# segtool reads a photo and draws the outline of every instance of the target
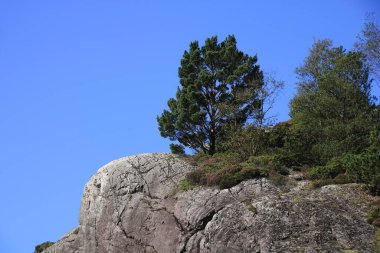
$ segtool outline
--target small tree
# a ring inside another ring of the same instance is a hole
[[[257,56],[250,57],[237,49],[235,36],[229,36],[219,44],[216,36],[206,39],[204,46],[200,47],[197,41],[190,43],[189,51],[184,52],[179,69],[180,86],[177,90],[176,98],[171,98],[168,102],[169,110],[165,110],[157,119],[160,133],[164,137],[177,141],[186,146],[210,154],[214,154],[218,147],[218,143],[230,128],[241,128],[246,122],[248,118],[254,115],[261,107],[261,102],[258,98],[258,93],[263,84],[263,74],[257,64]]]
[[[275,120],[275,116],[268,117],[268,114],[272,108],[279,93],[283,89],[284,85],[284,81],[279,81],[275,79],[274,74],[266,73],[265,72],[264,83],[258,91],[258,99],[260,102],[260,107],[255,116],[254,114],[254,120],[253,124],[259,128],[262,128],[272,124]]]

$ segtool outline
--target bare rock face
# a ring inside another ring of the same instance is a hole
[[[79,217],[79,226],[68,233],[46,251],[50,253],[101,253],[150,252],[154,253],[217,252],[261,252],[373,252],[374,244],[374,228],[366,222],[365,216],[368,200],[357,185],[326,186],[318,190],[307,189],[307,181],[299,181],[289,192],[284,192],[265,179],[249,180],[229,189],[221,190],[213,188],[198,188],[185,192],[179,192],[173,196],[173,190],[193,167],[177,157],[169,154],[147,154],[123,158],[112,162],[101,168],[86,185],[84,190]]]

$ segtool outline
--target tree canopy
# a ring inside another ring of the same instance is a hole
[[[293,149],[298,147],[300,152],[314,163],[324,163],[333,157],[349,152],[359,152],[367,145],[371,122],[371,112],[374,106],[371,94],[371,83],[368,66],[363,63],[363,54],[359,52],[346,51],[341,47],[333,47],[330,40],[316,41],[310,51],[310,55],[306,59],[303,65],[296,69],[296,73],[299,79],[298,86],[298,92],[291,102],[291,114],[293,126],[293,131],[304,137],[298,139],[298,145],[292,143]]]
[[[209,154],[215,153],[220,141],[230,128],[242,127],[249,118],[261,115],[259,112],[263,102],[259,98],[258,94],[263,84],[263,74],[257,62],[257,56],[250,56],[238,50],[235,37],[231,35],[219,44],[216,36],[207,38],[204,45],[200,47],[198,41],[191,42],[188,51],[184,52],[178,72],[180,80],[180,85],[177,89],[176,98],[169,99],[168,104],[169,109],[163,111],[162,115],[157,117],[159,129],[161,135],[195,150],[201,150]]]

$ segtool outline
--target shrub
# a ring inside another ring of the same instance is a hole
[[[284,175],[288,175],[289,173],[288,169],[282,164],[281,164],[280,160],[281,156],[275,155],[261,155],[263,156],[251,157],[249,158],[248,163],[255,167],[262,169],[265,169],[269,171],[272,170],[277,171],[279,174]]]
[[[186,175],[186,180],[192,185],[198,185],[217,186],[222,189],[231,187],[245,180],[267,176],[271,162],[272,158],[271,156],[266,157],[262,156],[251,162],[245,161],[244,163],[239,156],[234,153],[218,153],[212,156],[195,154],[194,157],[187,159],[194,165],[199,166],[196,170],[191,172]]]
[[[191,165],[194,166],[199,166],[199,164],[208,159],[213,156],[211,156],[200,152],[193,155],[185,156],[185,160]]]
[[[344,184],[351,183],[352,181],[347,174],[340,174],[336,176],[333,180],[334,184]]]
[[[36,246],[35,245],[35,249],[34,253],[41,253],[45,251],[45,249],[46,249],[54,244],[54,242],[47,241],[47,242],[42,243]]]
[[[191,184],[196,185],[203,185],[207,182],[206,178],[206,174],[205,170],[199,168],[191,172],[189,172],[186,176],[186,178]]]
[[[256,178],[261,176],[260,170],[259,169],[247,168],[248,167],[244,168],[239,172],[241,176],[245,179],[247,179]]]
[[[364,153],[353,155],[345,155],[342,160],[344,165],[351,180],[358,183],[364,183],[366,190],[370,193],[374,195],[380,195],[380,149],[375,147],[371,148],[368,148]]]
[[[345,169],[343,168],[342,163],[340,159],[334,159],[330,161],[325,165],[321,166],[317,166],[310,169],[308,175],[310,179],[332,179],[342,173],[345,173]]]
[[[229,138],[224,139],[221,145],[222,151],[232,151],[236,152],[237,156],[243,160],[247,160],[249,156],[256,155],[264,150],[265,142],[265,134],[264,129],[259,128],[252,125],[250,125],[243,129],[235,130],[230,134],[228,136]]]
[[[251,156],[248,160],[248,164],[249,164],[255,167],[272,169],[276,169],[279,165],[276,160],[276,156],[274,155],[263,155],[259,156]]]
[[[189,181],[185,179],[183,180],[181,180],[179,184],[179,190],[183,191],[187,191],[192,189],[192,187]]]
[[[215,173],[207,173],[206,178],[207,185],[210,186],[219,185],[221,178],[221,176],[217,173],[213,172]]]
[[[244,181],[238,176],[240,175],[224,175],[221,179],[218,186],[219,186],[220,189],[225,189],[230,188],[238,184],[242,181]]]
[[[289,168],[298,169],[301,164],[300,160],[299,162],[299,158],[296,154],[289,152],[291,151],[287,151],[283,152],[280,152],[276,157],[276,161],[282,166]]]
[[[279,186],[283,186],[287,185],[288,181],[289,181],[288,177],[282,175],[274,171],[273,171],[269,173],[269,179],[274,185]]]
[[[220,180],[218,186],[222,189],[229,188],[236,185],[245,180],[267,176],[267,170],[249,167],[236,166],[232,166],[232,167],[227,168],[219,172]]]
[[[186,179],[184,179],[180,181],[178,185],[174,188],[170,194],[172,196],[173,196],[179,192],[188,191],[193,189],[193,185]]]
[[[264,169],[249,167],[247,165],[243,166],[239,164],[233,165],[227,165],[226,167],[215,170],[215,167],[210,166],[214,169],[199,168],[191,172],[186,175],[186,179],[190,184],[195,185],[200,185],[217,186],[222,189],[229,188],[240,183],[245,180],[262,177],[267,175],[268,171]]]
[[[241,166],[237,165],[233,165],[225,168],[217,172],[218,175],[220,179],[218,182],[218,186],[222,189],[229,188],[239,183],[244,180],[242,176],[239,173],[241,169]]]
[[[189,158],[188,157],[188,162],[193,165],[201,168],[208,172],[217,171],[232,165],[238,164],[242,161],[236,154],[232,153],[218,153],[214,155],[213,156],[201,154],[196,154]]]

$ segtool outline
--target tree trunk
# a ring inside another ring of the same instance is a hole
[[[211,122],[211,129],[210,136],[210,140],[209,155],[213,155],[215,153],[216,149],[216,138],[214,128],[215,130],[215,122]]]

